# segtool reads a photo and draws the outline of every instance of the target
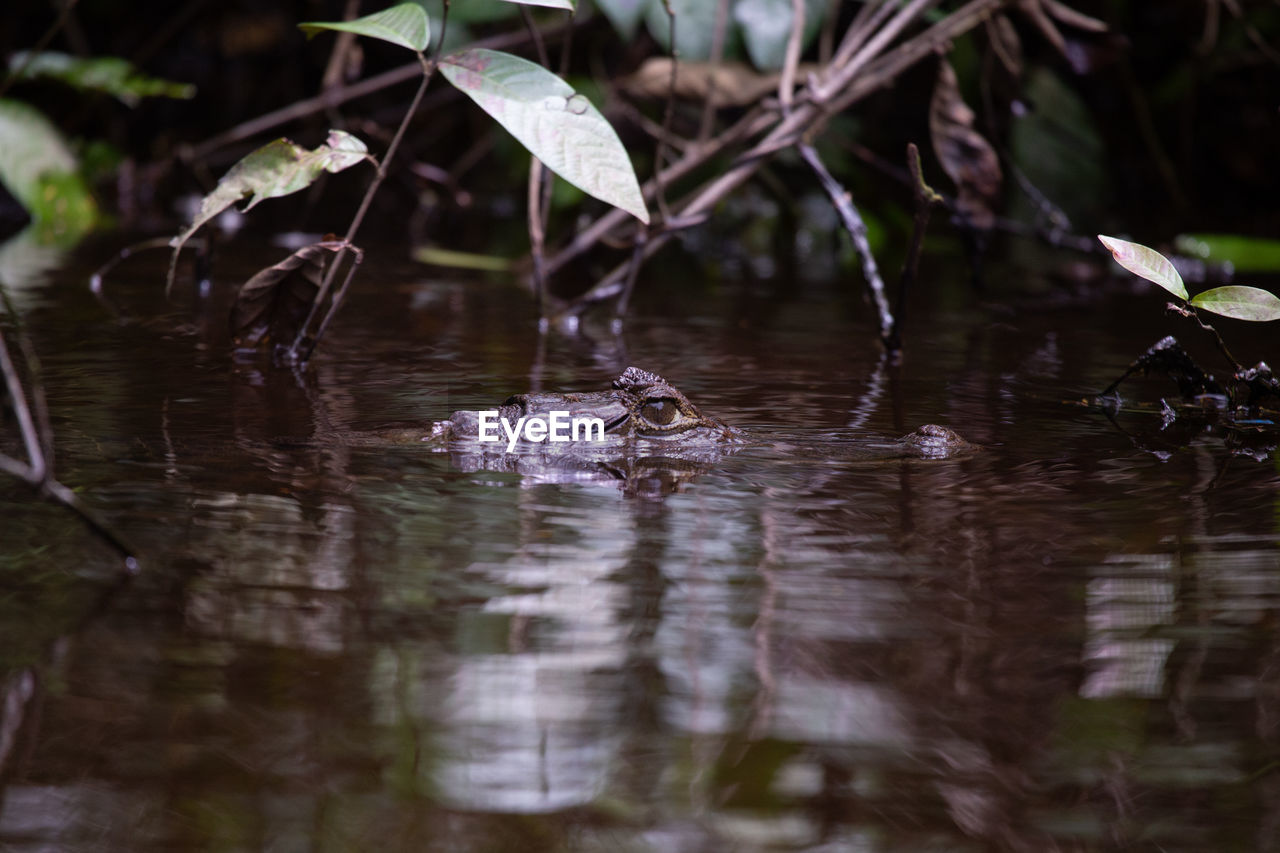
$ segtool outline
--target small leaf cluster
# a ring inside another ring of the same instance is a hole
[[[1225,286],[1211,289],[1190,297],[1180,274],[1169,259],[1157,251],[1141,244],[1098,234],[1099,240],[1110,250],[1116,262],[1129,271],[1160,286],[1179,299],[1195,307],[1230,318],[1258,322],[1265,322],[1280,319],[1280,298],[1265,290],[1248,286]]]
[[[546,166],[570,184],[593,196],[628,212],[647,224],[649,217],[632,164],[616,132],[590,101],[557,75],[528,60],[497,50],[467,49],[442,57],[438,63],[443,76],[484,110]],[[423,53],[429,44],[429,18],[418,3],[405,3],[347,22],[313,22],[299,25],[309,36],[323,30],[344,31],[375,38]],[[575,4],[567,0],[517,0],[526,5],[548,6],[573,12]]]

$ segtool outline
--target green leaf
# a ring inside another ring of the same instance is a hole
[[[37,109],[23,102],[0,99],[0,181],[39,225],[40,239],[47,241],[69,241],[86,231],[97,218],[97,208],[89,191],[78,171],[78,163],[58,128]]]
[[[1220,263],[1230,263],[1235,272],[1280,272],[1280,240],[1232,234],[1183,234],[1174,239],[1179,252]]]
[[[634,36],[639,23],[644,15],[646,9],[650,4],[649,0],[595,0],[596,4],[609,20],[616,32],[625,40],[629,40]]]
[[[547,167],[568,182],[599,199],[628,212],[647,224],[649,217],[632,164],[613,128],[587,99],[560,78],[536,64],[503,52],[472,48],[442,58],[439,71],[497,121]]]
[[[457,24],[486,24],[511,19],[519,15],[519,11],[515,5],[505,0],[464,0],[464,2],[452,2],[449,14],[447,38]],[[427,10],[429,18],[434,21],[440,21],[443,13],[443,0],[421,0],[421,4]]]
[[[1265,322],[1280,319],[1280,299],[1268,291],[1248,286],[1226,286],[1204,291],[1190,300],[1193,306],[1224,316],[1237,319],[1258,322]]]
[[[378,39],[410,49],[420,53],[426,50],[429,43],[429,23],[425,10],[418,3],[408,2],[351,21],[337,22],[314,22],[302,23],[297,25],[310,37],[323,30],[343,31]]]
[[[756,68],[763,70],[779,70],[785,62],[786,47],[792,30],[793,12],[791,0],[740,0],[733,8],[733,16],[742,33],[747,52]],[[805,0],[805,17],[802,46],[808,44],[818,31],[825,15],[827,4],[826,0]]]
[[[715,28],[716,1],[710,0],[667,0],[676,16],[676,48],[680,61],[704,61],[710,59]],[[654,0],[646,7],[645,24],[649,32],[665,51],[672,52],[670,41],[670,21],[662,0]],[[726,43],[726,53],[730,47]]]
[[[162,97],[189,99],[195,96],[196,86],[145,76],[125,59],[114,57],[80,58],[59,52],[48,51],[31,54],[25,51],[14,54],[9,63],[10,72],[15,72],[22,68],[20,79],[48,77],[82,90],[100,91],[111,95],[130,107],[134,107],[145,97]]]
[[[202,200],[201,206],[191,225],[169,242],[173,249],[166,288],[171,287],[178,255],[185,242],[203,225],[234,203],[247,196],[252,197],[245,210],[250,209],[263,199],[287,195],[309,186],[322,171],[339,172],[367,158],[367,148],[361,139],[342,131],[331,130],[326,141],[311,152],[285,138],[277,139],[254,151],[232,166],[213,191]]]
[[[576,0],[505,0],[505,2],[514,3],[521,5],[537,6],[551,8],[566,10],[572,13],[576,11]]]
[[[1116,262],[1129,271],[1158,285],[1184,300],[1188,300],[1188,293],[1180,275],[1169,260],[1159,252],[1140,244],[1108,236],[1098,235],[1098,239],[1111,251]]]
[[[1108,175],[1108,159],[1098,124],[1081,96],[1048,66],[1038,65],[1028,70],[1021,96],[1036,108],[1020,111],[1012,119],[1009,142],[1013,163],[1039,191],[1034,202],[1026,192],[1011,193],[1010,215],[1027,223],[1045,224],[1070,232],[1076,231],[1070,223],[1094,221],[1111,208],[1110,199],[1114,192],[1113,181]]]

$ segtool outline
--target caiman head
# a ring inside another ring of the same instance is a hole
[[[736,431],[717,418],[705,415],[677,389],[660,376],[635,367],[629,367],[612,383],[617,392],[615,398],[626,408],[626,415],[611,425],[614,431],[647,439],[698,441],[728,441],[736,437]],[[606,432],[610,432],[610,425],[606,424]]]
[[[720,420],[704,414],[680,391],[659,375],[634,367],[629,367],[613,381],[610,391],[575,393],[526,393],[512,396],[497,408],[498,417],[514,424],[521,418],[548,418],[552,412],[566,412],[570,418],[598,418],[603,421],[605,437],[612,443],[629,440],[668,441],[680,444],[703,444],[735,441],[739,433]],[[459,411],[433,426],[432,437],[458,440],[478,437],[479,429],[479,412]]]

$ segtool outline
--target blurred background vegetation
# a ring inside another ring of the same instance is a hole
[[[1021,16],[1012,16],[1021,57],[1001,56],[982,27],[962,38],[949,51],[965,100],[978,114],[976,126],[1023,176],[1005,176],[1004,215],[1030,222],[1037,212],[1025,185],[1066,213],[1076,234],[1127,232],[1156,243],[1180,231],[1280,234],[1275,152],[1280,150],[1280,5],[1270,0],[1072,0],[1071,8],[1106,22],[1110,32],[1098,34],[1063,27],[1064,43],[1054,47]],[[176,200],[207,192],[231,164],[266,141],[284,134],[308,147],[322,140],[329,127],[344,127],[383,151],[414,90],[415,78],[239,138],[224,135],[242,123],[406,64],[403,50],[365,38],[334,68],[335,37],[306,39],[296,24],[376,11],[382,3],[332,0],[186,0],[81,0],[72,6],[23,0],[0,11],[0,53],[11,66],[66,14],[48,48],[77,56],[124,58],[149,77],[195,87],[192,98],[147,97],[130,104],[46,78],[8,81],[8,102],[35,106],[63,136],[101,212],[128,232],[171,232],[181,217]],[[418,113],[362,240],[367,242],[438,246],[517,258],[528,250],[523,213],[528,154],[454,90],[437,79]],[[910,196],[899,175],[905,143],[921,143],[927,180],[948,193],[955,191],[929,151],[929,104],[938,69],[927,60],[839,117],[819,140],[824,159],[859,202],[876,246],[904,242],[910,229]],[[634,32],[624,34],[590,0],[583,0],[574,19],[552,9],[531,9],[557,67],[566,26],[574,29],[565,75],[600,106],[624,138],[642,181],[651,175],[655,142],[643,127],[662,122],[663,100],[644,96],[633,76],[647,59],[664,53],[665,16],[656,0]],[[782,157],[685,244],[705,260],[719,256],[726,240],[746,241],[782,266],[795,261],[777,250],[777,234],[834,228],[829,212],[813,216],[814,179],[798,158]],[[358,168],[288,202],[262,228],[341,232],[368,177]],[[505,50],[537,58],[518,6],[498,0],[453,0],[446,48],[493,36],[506,38]],[[558,181],[549,238],[560,239],[599,207],[583,209],[581,194]],[[706,22],[686,13],[678,37],[686,60],[705,50]],[[768,64],[751,45],[749,20],[730,30],[725,56]],[[702,107],[692,101],[677,108],[673,129],[695,134]],[[10,234],[26,220],[22,202],[4,198],[0,224]],[[847,20],[860,4],[842,3],[831,20]],[[722,124],[746,107],[721,109]],[[823,49],[818,33],[804,58]],[[855,265],[847,249],[838,264]],[[937,17],[961,4],[943,4]]]

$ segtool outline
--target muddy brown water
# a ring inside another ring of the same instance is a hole
[[[1212,433],[1164,439],[1149,421],[1116,426],[1094,411],[1062,404],[1103,388],[1133,356],[1170,329],[1155,296],[1122,296],[1071,306],[959,295],[913,312],[903,367],[881,365],[865,308],[840,285],[688,287],[646,302],[621,336],[550,337],[541,352],[524,300],[502,284],[442,280],[413,268],[372,264],[305,382],[227,353],[219,312],[156,306],[157,261],[124,266],[111,289],[126,318],[116,321],[85,293],[77,264],[22,293],[25,318],[41,356],[57,440],[57,473],[141,550],[142,574],[107,593],[115,558],[67,513],[0,482],[0,848],[7,851],[192,850],[1280,850],[1280,561],[1275,463],[1236,456]],[[632,487],[604,477],[563,483],[476,469],[423,448],[275,442],[439,417],[523,391],[600,389],[628,363],[664,374],[698,404],[758,440],[702,469]],[[835,451],[900,435],[926,421],[952,426],[984,450],[956,461],[854,462]],[[790,450],[831,446],[831,457]]]

